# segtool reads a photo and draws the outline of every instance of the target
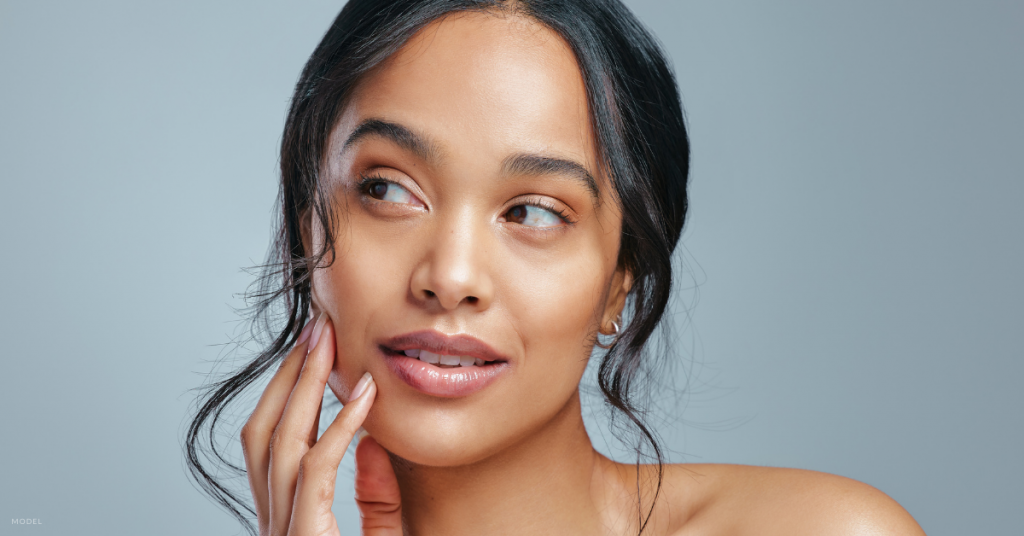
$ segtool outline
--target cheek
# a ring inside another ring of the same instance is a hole
[[[502,303],[524,343],[528,364],[542,360],[546,366],[556,361],[571,361],[576,368],[589,357],[588,339],[598,325],[607,296],[607,285],[615,268],[613,256],[615,252],[606,246],[603,235],[590,233],[577,238],[552,253],[541,256],[512,252],[507,257],[512,260],[508,269],[501,273]]]
[[[563,359],[570,357],[586,357],[586,337],[598,318],[598,304],[602,302],[603,290],[597,282],[601,277],[599,263],[567,263],[562,266],[553,267],[540,273],[534,272],[532,277],[512,280],[509,285],[514,287],[507,295],[508,308],[523,341],[527,361]]]
[[[335,366],[328,384],[342,402],[348,399],[349,388],[368,370],[376,374],[378,370],[371,370],[369,361],[375,358],[374,327],[401,321],[401,306],[406,303],[408,274],[400,264],[401,256],[394,253],[397,249],[340,236],[336,243],[337,258],[330,266],[314,271],[313,284],[318,305],[333,321],[337,338],[337,353]]]
[[[522,341],[524,354],[518,374],[523,397],[533,410],[520,414],[525,417],[542,419],[562,407],[576,391],[589,359],[590,347],[587,340],[599,319],[598,304],[603,302],[604,292],[601,284],[603,273],[601,262],[571,262],[567,259],[544,270],[533,270],[530,277],[509,277],[506,305],[512,322]]]

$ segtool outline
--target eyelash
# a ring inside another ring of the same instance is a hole
[[[516,206],[525,205],[534,206],[550,212],[556,216],[567,225],[572,225],[576,223],[570,216],[567,210],[559,208],[541,198],[530,198],[509,208]],[[379,175],[366,175],[360,177],[360,181],[355,185],[361,194],[369,197],[369,188],[376,183],[380,183],[393,184],[403,188],[406,188],[395,181],[387,179]]]
[[[366,175],[364,176],[360,176],[356,186],[359,192],[365,195],[369,195],[369,187],[374,184],[379,182],[381,183],[394,184],[401,187],[397,182],[390,180],[378,175]]]
[[[539,198],[534,198],[532,199],[528,199],[514,205],[510,209],[515,206],[526,205],[537,207],[545,210],[555,215],[567,225],[572,225],[576,223],[570,216],[567,210],[558,208],[546,200]]]

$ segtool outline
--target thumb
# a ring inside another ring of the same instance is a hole
[[[355,478],[355,498],[362,520],[362,535],[367,536],[402,536],[401,501],[399,486],[388,453],[371,437],[367,435],[358,442],[355,454],[356,473]]]

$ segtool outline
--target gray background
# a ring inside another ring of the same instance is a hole
[[[837,473],[873,484],[901,502],[931,535],[1023,534],[1022,348],[1024,155],[1024,4],[973,0],[880,2],[630,2],[666,45],[676,67],[693,138],[692,213],[684,236],[682,288],[674,317],[681,330],[681,385],[690,387],[681,423],[660,429],[680,460],[792,466]],[[271,2],[5,1],[0,2],[0,246],[0,339],[4,358],[0,396],[0,534],[234,534],[238,526],[189,485],[180,454],[181,428],[192,394],[237,329],[235,308],[250,278],[239,269],[259,262],[268,242],[276,173],[276,151],[291,88],[303,63],[340,7],[340,1]],[[356,526],[343,466],[336,509],[349,534]],[[6,518],[38,518],[42,526],[9,526]]]

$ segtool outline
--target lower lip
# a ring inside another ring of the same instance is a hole
[[[384,358],[389,370],[410,386],[418,391],[431,396],[452,398],[466,396],[482,390],[493,382],[509,368],[508,362],[496,362],[481,366],[442,368],[405,356],[397,356],[384,354]]]

